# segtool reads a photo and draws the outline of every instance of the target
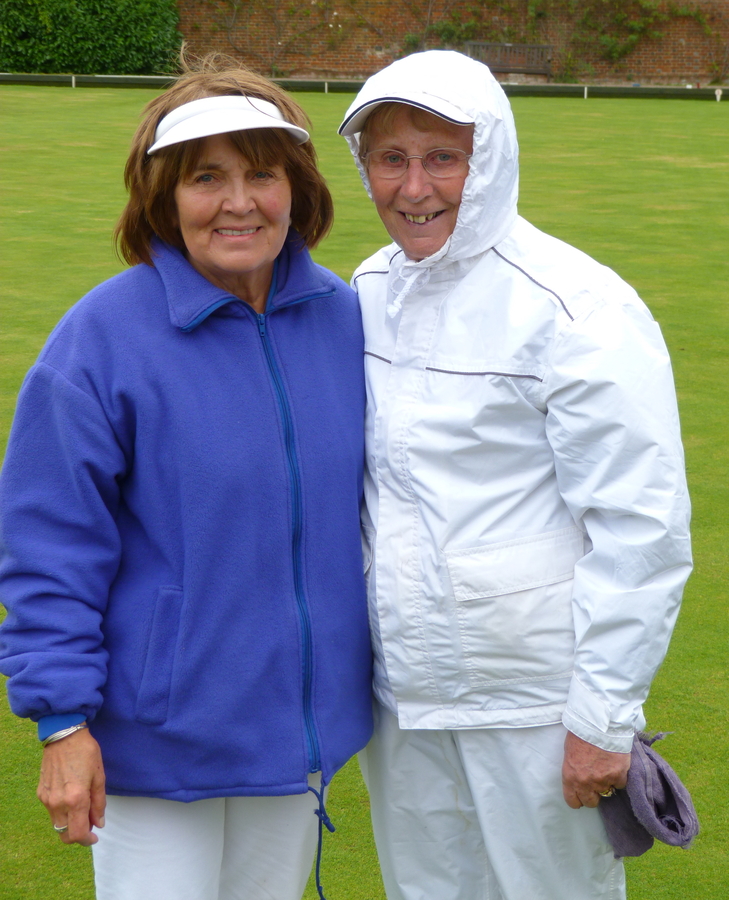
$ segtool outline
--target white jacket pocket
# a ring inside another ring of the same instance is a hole
[[[459,632],[470,686],[476,688],[493,685],[554,679],[571,675],[574,650],[574,629],[571,604],[572,584],[575,563],[584,555],[584,535],[577,527],[571,527],[529,537],[445,552],[445,557],[452,586]]]

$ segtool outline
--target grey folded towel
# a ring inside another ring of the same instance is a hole
[[[641,855],[652,847],[655,838],[669,845],[687,848],[699,832],[699,822],[689,793],[668,763],[652,748],[652,744],[666,736],[661,733],[651,737],[639,732],[634,738],[626,787],[608,798],[601,799],[598,807],[616,858]]]

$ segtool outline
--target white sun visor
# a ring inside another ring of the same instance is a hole
[[[298,144],[309,141],[309,134],[306,130],[286,121],[278,108],[272,103],[258,98],[238,95],[208,97],[189,102],[173,110],[160,121],[155,132],[155,143],[146,151],[149,155],[167,146],[198,138],[244,130],[273,128],[287,130]]]

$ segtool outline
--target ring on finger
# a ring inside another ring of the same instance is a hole
[[[68,825],[63,825],[61,826],[53,824],[53,828],[56,833],[60,834],[64,833],[68,831]]]
[[[611,786],[607,789],[603,791],[598,792],[599,796],[605,798],[609,798],[615,794],[615,788]]]

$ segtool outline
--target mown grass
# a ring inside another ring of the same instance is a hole
[[[574,244],[620,272],[641,294],[662,326],[674,361],[693,502],[696,565],[669,655],[656,680],[647,708],[649,727],[673,732],[661,748],[693,792],[704,830],[689,853],[660,846],[628,864],[630,900],[724,900],[729,877],[727,835],[727,630],[728,456],[726,449],[729,243],[729,104],[688,101],[517,98],[513,103],[522,146],[522,213],[539,227]],[[0,241],[0,447],[4,446],[19,384],[57,318],[90,287],[122,268],[112,249],[110,234],[124,199],[122,168],[140,109],[154,94],[141,90],[4,87],[0,88]],[[0,900],[86,900],[93,895],[88,851],[60,846],[33,795],[39,752],[31,726],[12,717],[4,699],[0,703],[0,740],[3,776],[0,780]],[[334,232],[315,255],[343,277],[387,239],[335,128],[351,98],[346,95],[300,95],[314,121],[314,139],[336,200],[337,220]],[[331,788],[330,809],[339,831],[325,840],[324,882],[329,900],[383,900],[369,829],[366,799],[356,765],[351,763]]]

